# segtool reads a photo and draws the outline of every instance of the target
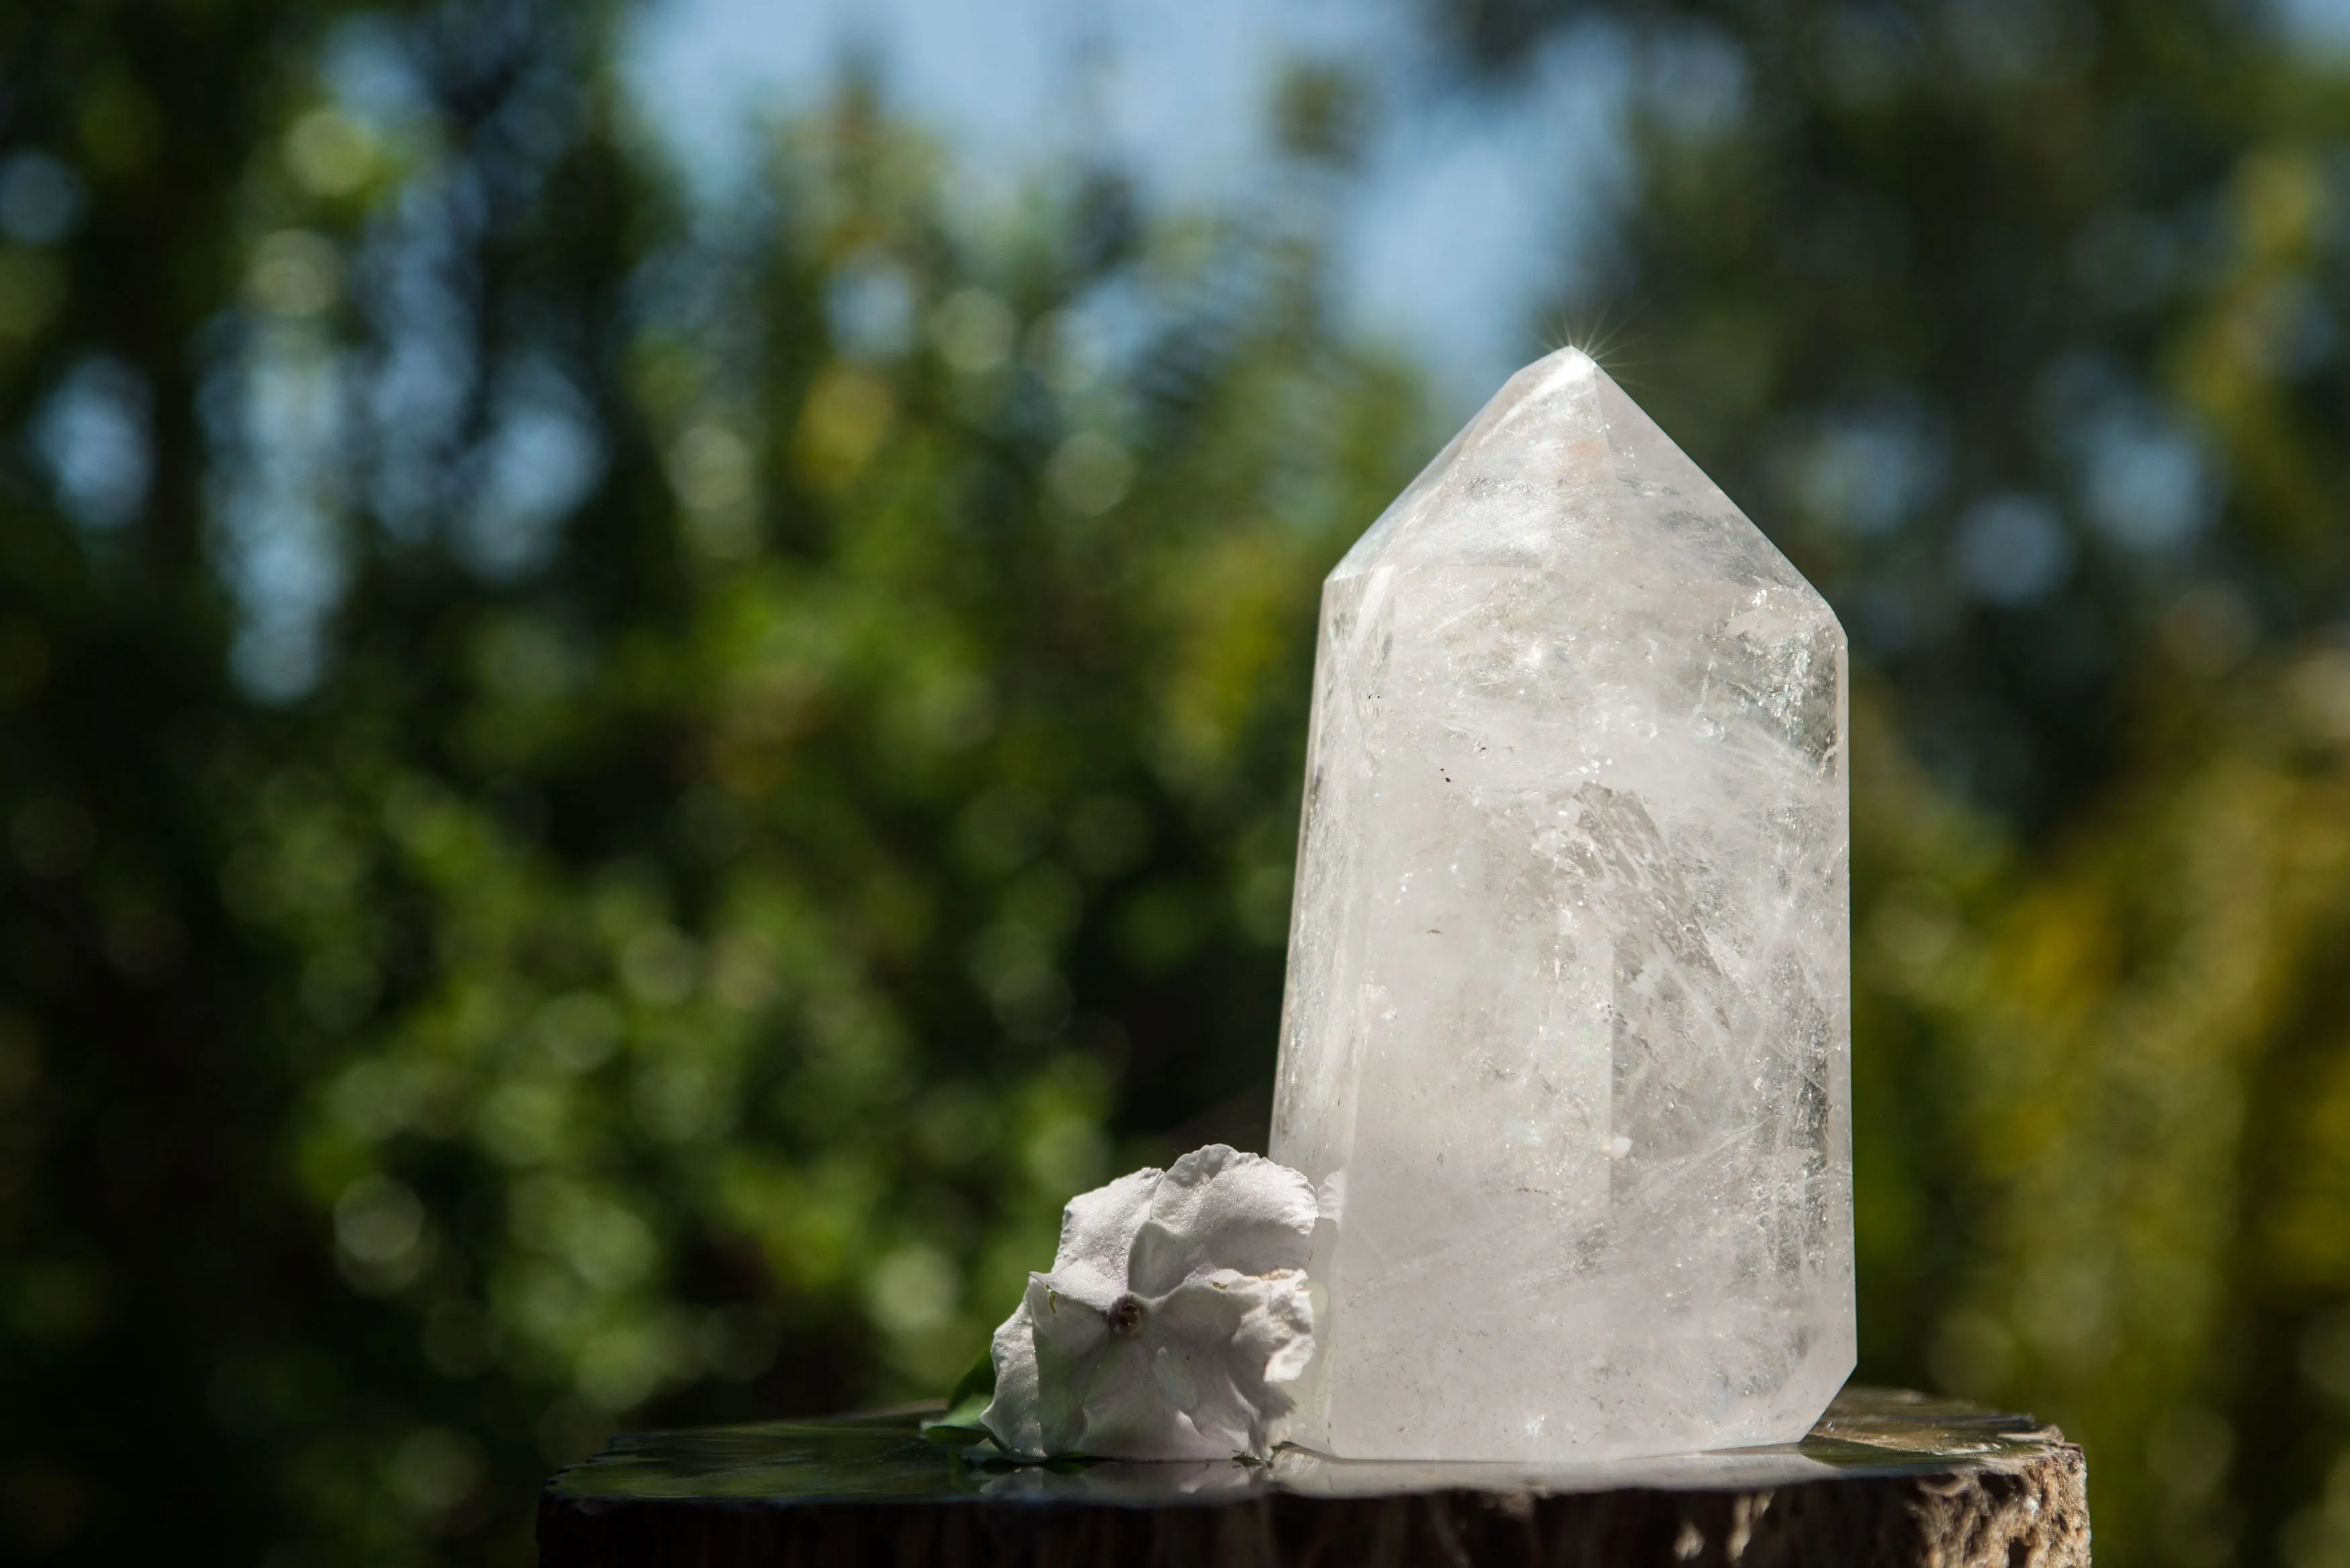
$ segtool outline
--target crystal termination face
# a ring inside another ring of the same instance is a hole
[[[1316,1182],[1322,1207],[1310,1260],[1322,1347],[1286,1437],[1342,1458],[1581,1460],[1799,1440],[1855,1365],[1850,1165],[1846,638],[1826,604],[1773,545],[1586,355],[1569,348],[1523,369],[1385,513],[1326,580],[1271,1156]]]

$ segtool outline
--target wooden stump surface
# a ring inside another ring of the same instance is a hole
[[[538,1514],[541,1568],[837,1568],[874,1563],[903,1568],[1355,1568],[1358,1565],[1549,1568],[2077,1568],[2091,1562],[2085,1460],[2079,1449],[2028,1418],[1896,1391],[1846,1389],[1801,1445],[1572,1468],[1344,1461],[1284,1449],[1271,1465],[1105,1463],[1062,1469],[1013,1465],[923,1440],[917,1412],[629,1436],[549,1482]]]

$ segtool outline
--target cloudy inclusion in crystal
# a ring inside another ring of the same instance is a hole
[[[1586,354],[1568,348],[1522,370],[1391,506],[1326,579],[1323,598],[1304,826],[1271,1155],[1316,1182],[1323,1204],[1308,1270],[1323,1295],[1317,1357],[1287,1436],[1321,1451],[1359,1458],[1589,1459],[1796,1440],[1818,1416],[1855,1363],[1850,1165],[1846,639],[1829,607],[1773,545]]]

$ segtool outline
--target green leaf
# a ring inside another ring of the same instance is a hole
[[[921,1435],[935,1442],[962,1445],[982,1442],[996,1444],[994,1437],[979,1419],[994,1395],[995,1375],[991,1350],[983,1351],[970,1369],[961,1377],[948,1396],[946,1409],[938,1417],[921,1423]]]

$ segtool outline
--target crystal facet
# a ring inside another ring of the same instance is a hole
[[[1850,1169],[1846,639],[1828,607],[1774,547],[1586,355],[1568,348],[1521,370],[1367,533],[1326,581],[1272,1155],[1317,1183],[1321,1212],[1307,1268],[1325,1305],[1290,1438],[1341,1457],[1579,1460],[1798,1440],[1855,1364]]]

